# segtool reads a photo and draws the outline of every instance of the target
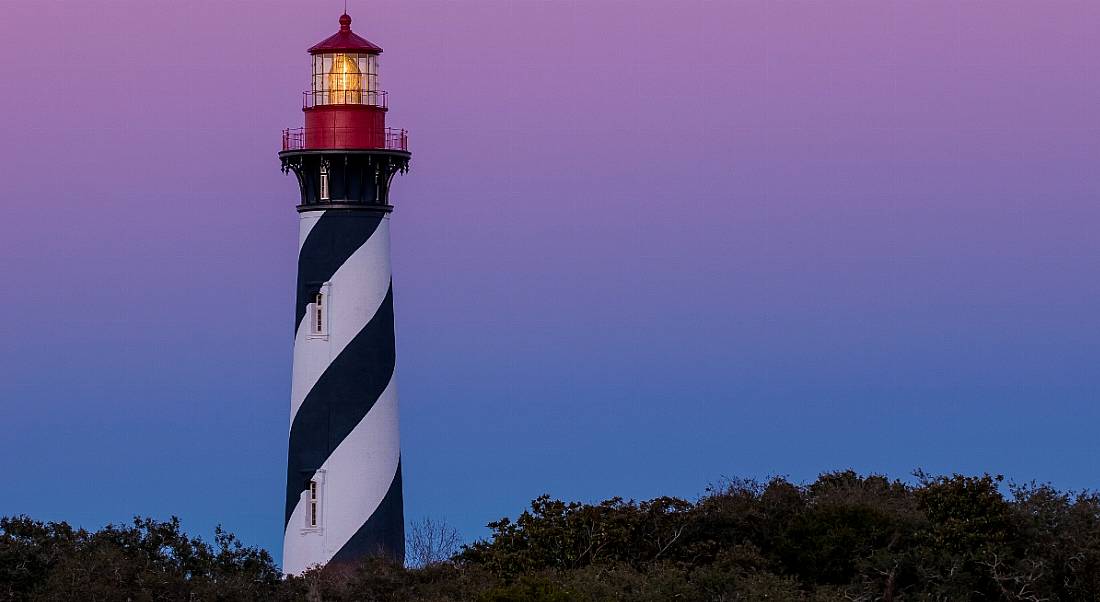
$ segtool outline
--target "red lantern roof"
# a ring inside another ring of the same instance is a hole
[[[307,50],[311,54],[334,52],[356,52],[368,54],[382,54],[382,48],[352,32],[350,27],[352,20],[349,15],[343,14],[340,18],[340,31]]]

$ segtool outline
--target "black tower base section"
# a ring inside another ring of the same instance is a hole
[[[374,149],[370,150],[292,150],[279,153],[283,173],[293,171],[298,180],[301,194],[301,203],[298,207],[298,212],[337,209],[359,209],[377,212],[388,213],[394,208],[388,202],[389,189],[394,174],[407,172],[411,154],[403,151]]]

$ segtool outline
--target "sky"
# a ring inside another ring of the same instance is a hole
[[[1099,488],[1100,345],[1100,3],[1089,1],[471,0],[348,0],[355,31],[383,47],[381,81],[390,94],[389,126],[409,128],[413,170],[394,183],[392,235],[406,519],[443,518],[470,542],[541,494],[584,501],[673,495],[694,499],[723,478],[785,476],[800,482],[845,467],[906,479],[917,467],[938,474],[988,472],[1072,489]],[[4,145],[0,149],[0,277],[9,309],[0,341],[0,454],[9,475],[0,488],[0,515],[23,514],[95,528],[136,516],[180,517],[188,531],[209,535],[217,523],[280,557],[288,421],[297,233],[297,183],[278,169],[280,131],[301,125],[300,94],[309,84],[308,46],[337,31],[341,0],[3,0],[0,39]]]

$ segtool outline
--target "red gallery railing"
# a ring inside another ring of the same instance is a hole
[[[282,136],[282,151],[334,148],[370,148],[408,152],[408,134],[406,129],[387,128],[383,131],[371,131],[358,128],[292,128],[284,129]],[[372,141],[368,146],[362,146],[359,142],[352,146],[341,145],[339,141],[352,139],[359,141],[366,139]]]

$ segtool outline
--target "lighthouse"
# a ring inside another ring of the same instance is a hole
[[[389,232],[390,186],[395,174],[407,172],[410,156],[406,131],[386,127],[387,93],[380,88],[379,59],[383,49],[351,31],[351,17],[343,14],[338,32],[310,48],[312,85],[303,95],[304,127],[283,130],[280,158],[283,172],[295,174],[300,192],[298,254],[284,540],[284,573],[297,574],[313,566],[379,555],[404,561],[404,528],[397,390],[395,380],[395,346]]]

